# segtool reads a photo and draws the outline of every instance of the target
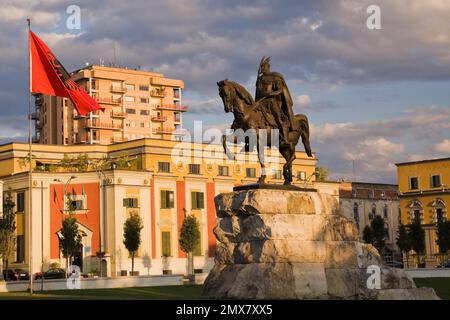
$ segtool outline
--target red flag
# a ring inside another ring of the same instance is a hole
[[[78,85],[72,80],[69,74],[56,57],[41,39],[30,30],[31,83],[31,92],[63,97],[70,99],[79,114],[84,115],[95,110],[105,110]]]

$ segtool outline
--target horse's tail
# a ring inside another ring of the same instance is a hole
[[[308,118],[303,114],[299,114],[295,116],[295,117],[298,123],[299,127],[300,134],[302,138],[302,142],[305,148],[306,154],[310,157],[312,157],[312,152],[309,139],[310,134]]]
[[[227,141],[227,137],[226,135],[222,135],[222,142],[223,148],[225,153],[228,158],[228,159],[232,160],[236,160],[234,154],[232,154],[228,148],[226,143]]]

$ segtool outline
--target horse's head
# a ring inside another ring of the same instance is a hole
[[[233,112],[232,93],[232,88],[229,83],[227,79],[217,82],[220,98],[221,96],[224,106],[224,110],[226,113],[231,112]]]

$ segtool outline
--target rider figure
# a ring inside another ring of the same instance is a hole
[[[262,111],[269,115],[265,118],[270,121],[270,115],[272,115],[276,123],[271,123],[272,126],[279,129],[281,139],[288,143],[288,135],[289,131],[294,129],[294,118],[292,108],[293,102],[287,86],[283,77],[280,73],[270,71],[270,58],[263,57],[259,66],[258,75],[256,83],[256,88],[255,101],[262,106]],[[288,121],[286,122],[286,117]]]

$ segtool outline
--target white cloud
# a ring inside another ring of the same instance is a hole
[[[307,95],[300,95],[295,99],[294,104],[295,104],[301,107],[302,106],[309,105],[311,102],[311,98]]]
[[[438,143],[434,146],[434,150],[437,152],[450,154],[450,139],[445,139],[439,143]]]

